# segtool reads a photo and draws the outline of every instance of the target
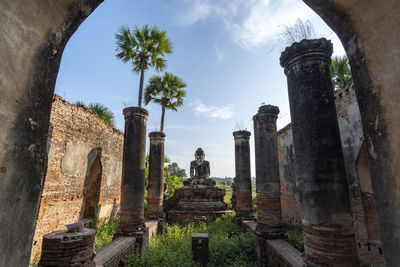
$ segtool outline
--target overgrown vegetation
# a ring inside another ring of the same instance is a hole
[[[294,225],[284,224],[284,228],[286,233],[288,237],[288,242],[293,246],[302,252],[304,252],[304,238],[302,229],[300,225]]]
[[[119,217],[115,217],[108,220],[100,220],[99,225],[98,223],[97,231],[95,239],[94,250],[98,250],[104,246],[111,242],[114,235],[118,228],[119,222]]]
[[[209,234],[210,262],[208,266],[257,266],[256,255],[250,233],[243,232],[239,226],[232,222],[234,214],[228,214],[216,220],[215,222],[208,226],[204,224],[190,224],[186,226],[172,225],[167,225],[167,234],[156,236],[150,242],[147,254],[145,258],[135,258],[130,266],[199,266],[192,260],[191,249],[191,233],[205,232]]]
[[[299,42],[304,39],[313,39],[318,38],[318,33],[317,35],[312,24],[310,20],[302,21],[301,19],[297,19],[295,23],[289,26],[283,25],[283,30],[281,33],[280,42],[284,47],[292,45],[292,43],[297,42]]]

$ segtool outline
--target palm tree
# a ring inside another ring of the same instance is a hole
[[[348,61],[347,57],[343,56],[345,57],[334,57],[332,60],[330,67],[330,71],[333,85],[335,90],[342,89],[348,86],[352,83],[352,75],[350,67]]]
[[[110,109],[103,105],[99,103],[90,103],[88,107],[89,109],[107,124],[113,127],[114,127],[114,115],[112,111]]]
[[[160,104],[162,108],[162,114],[160,126],[160,132],[163,132],[164,124],[165,110],[169,109],[177,112],[177,108],[183,105],[183,98],[187,93],[182,89],[186,87],[186,83],[178,77],[170,73],[166,72],[162,77],[158,76],[152,76],[149,80],[149,82],[145,89],[145,95],[144,97],[146,106],[150,101]]]
[[[132,71],[136,73],[140,73],[140,81],[138,103],[138,107],[142,106],[143,85],[144,77],[144,72],[153,66],[157,72],[162,71],[166,68],[166,60],[164,59],[164,55],[172,53],[172,45],[167,36],[165,31],[160,31],[156,26],[150,27],[146,24],[141,28],[137,27],[132,31],[126,26],[121,26],[119,29],[119,33],[115,35],[117,40],[116,44],[117,46],[116,50],[117,52],[116,57],[125,62],[131,61],[132,67]]]

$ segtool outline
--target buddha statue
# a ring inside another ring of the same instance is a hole
[[[195,156],[195,160],[190,162],[190,178],[186,179],[183,183],[188,186],[201,185],[212,186],[216,185],[214,180],[210,178],[210,166],[209,162],[205,160],[205,155],[204,151],[200,148],[198,148],[195,153],[194,156]]]

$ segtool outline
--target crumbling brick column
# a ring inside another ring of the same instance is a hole
[[[38,266],[44,267],[57,266],[72,266],[93,267],[95,266],[94,257],[95,256],[93,248],[96,230],[92,229],[83,229],[83,223],[82,225],[82,229],[77,232],[71,231],[70,233],[66,230],[53,232],[48,234],[43,237],[42,252],[41,258]]]
[[[332,85],[329,68],[331,61],[332,43],[324,38],[313,40],[304,40],[285,49],[280,58],[281,67],[284,67],[287,78],[290,107],[293,126],[293,139],[295,150],[296,169],[299,186],[299,194],[305,245],[305,260],[308,266],[358,266],[358,259],[344,163],[337,119]]]
[[[124,143],[121,190],[120,213],[120,224],[117,232],[114,236],[132,235],[135,233],[144,231],[145,227],[144,220],[144,203],[145,181],[145,155],[146,133],[146,126],[148,114],[148,111],[140,107],[128,107],[123,110],[125,120]]]
[[[252,200],[251,174],[250,165],[250,152],[249,141],[251,133],[248,131],[242,130],[244,131],[237,131],[233,132],[234,139],[235,145],[235,170],[236,178],[235,176],[236,196],[236,218],[248,219],[253,217]]]
[[[259,235],[269,239],[283,238],[282,220],[280,196],[280,187],[279,166],[277,140],[277,127],[276,123],[279,112],[279,107],[270,105],[262,105],[259,109],[257,114],[253,117],[254,125],[255,154],[256,172],[257,206],[257,224],[256,231]]]
[[[150,219],[164,219],[163,204],[164,178],[164,151],[165,133],[157,132],[149,133],[150,142],[149,165],[148,192],[148,201],[147,212],[146,217]]]

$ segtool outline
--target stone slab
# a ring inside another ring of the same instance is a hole
[[[247,229],[251,230],[253,232],[255,231],[257,224],[258,223],[254,220],[244,220],[243,223],[242,222],[244,228]]]
[[[281,238],[276,240],[266,240],[266,246],[268,261],[269,266],[274,267],[282,266],[293,267],[302,267],[306,266],[302,258],[302,253],[287,242]]]
[[[121,261],[123,262],[127,260],[130,254],[134,252],[136,240],[136,237],[128,237],[122,236],[124,237],[119,237],[115,239],[110,243],[105,246],[98,251],[97,251],[95,259],[96,267],[109,267],[120,266]]]

